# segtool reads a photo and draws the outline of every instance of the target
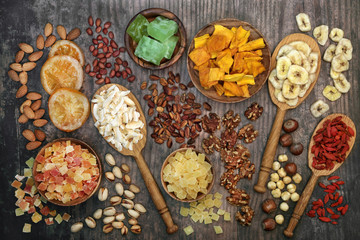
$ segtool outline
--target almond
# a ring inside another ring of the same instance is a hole
[[[19,63],[12,63],[11,65],[10,63],[10,68],[14,70],[14,71],[21,72],[22,70],[22,65]]]
[[[31,53],[33,52],[33,47],[30,45],[26,43],[22,43],[18,44],[19,48],[26,53],[30,54]]]
[[[38,110],[41,106],[42,102],[41,100],[36,100],[36,101],[32,103],[30,107],[32,107],[30,108],[34,111]]]
[[[41,145],[41,142],[39,141],[33,141],[26,144],[26,149],[30,151],[31,150],[33,150],[37,148]]]
[[[28,75],[27,72],[24,71],[19,74],[20,83],[24,85],[27,84],[28,79]]]
[[[26,95],[26,94],[28,90],[27,86],[26,85],[22,85],[17,91],[16,94],[16,98],[20,98]]]
[[[38,119],[42,118],[45,113],[45,109],[40,109],[36,110],[34,114],[35,114],[35,115],[34,119]]]
[[[15,71],[11,69],[11,70],[8,71],[8,74],[10,78],[14,81],[19,81],[20,80],[19,76]]]
[[[67,36],[67,40],[73,40],[79,37],[81,33],[80,29],[79,28],[75,28],[73,29],[69,32]]]
[[[24,106],[23,111],[26,117],[30,119],[34,119],[35,118],[35,114],[34,111],[29,107],[31,106]]]
[[[42,98],[42,95],[40,93],[34,92],[29,92],[26,97],[28,98],[26,99],[34,100],[38,100]]]
[[[47,23],[45,26],[44,31],[45,36],[47,37],[51,35],[53,31],[53,25],[51,23]]]
[[[65,40],[66,39],[66,35],[67,35],[65,27],[61,25],[58,25],[56,28],[58,34],[62,40]]]
[[[37,127],[41,127],[47,124],[49,122],[45,119],[38,119],[34,121],[33,124],[33,125]]]
[[[27,99],[29,100],[24,101],[20,107],[20,112],[23,113],[24,113],[24,107],[26,106],[30,106],[31,104],[31,100]]]
[[[39,60],[43,55],[43,52],[41,51],[35,51],[37,52],[33,52],[28,58],[29,61],[35,62]]]
[[[56,40],[56,37],[54,35],[50,35],[46,40],[45,43],[45,47],[49,47],[53,45]]]
[[[44,38],[41,34],[39,35],[38,36],[36,40],[36,45],[39,50],[42,50],[44,47]]]
[[[21,62],[22,58],[23,60],[24,55],[24,51],[20,50],[16,53],[15,58],[15,62],[17,63]]]
[[[18,122],[21,124],[23,124],[27,122],[28,122],[28,118],[23,114],[19,116],[21,117],[18,118]]]
[[[31,141],[31,142],[36,140],[35,135],[30,129],[27,129],[23,131],[22,134],[27,140]]]
[[[36,139],[38,139],[40,141],[44,141],[46,137],[46,135],[43,131],[39,129],[35,129],[35,131],[34,131]]]
[[[29,71],[33,70],[36,66],[36,63],[34,62],[27,62],[25,63],[24,63],[22,67],[23,71]]]

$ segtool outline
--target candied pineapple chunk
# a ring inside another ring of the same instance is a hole
[[[194,231],[192,227],[193,226],[188,226],[183,229],[187,236],[193,233]]]
[[[222,228],[220,227],[222,226],[214,226],[215,233],[218,234],[222,234],[223,232]]]
[[[191,209],[187,208],[181,207],[180,212],[181,216],[186,217],[189,215],[189,210]]]
[[[224,220],[226,221],[230,221],[231,219],[231,217],[230,212],[225,212],[224,215]]]
[[[220,209],[218,209],[217,214],[220,215],[224,215],[225,211],[226,210]]]
[[[220,199],[224,196],[218,192],[217,191],[214,195],[214,198],[219,199]]]
[[[31,224],[25,223],[23,227],[23,231],[22,229],[23,233],[30,233],[31,231]]]

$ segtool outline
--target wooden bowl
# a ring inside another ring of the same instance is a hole
[[[127,29],[134,20],[137,15],[141,14],[150,22],[154,20],[158,16],[162,16],[174,21],[178,24],[178,32],[174,35],[179,37],[179,40],[174,50],[172,58],[168,60],[164,58],[161,62],[159,66],[149,62],[137,57],[134,53],[137,46],[137,43],[128,35],[125,29],[124,41],[126,49],[132,60],[140,66],[147,69],[156,70],[163,69],[169,67],[175,63],[180,59],[184,52],[186,47],[186,32],[184,27],[182,23],[178,17],[173,13],[167,10],[160,8],[150,8],[139,12],[131,19],[126,28]]]
[[[61,202],[63,201],[53,200],[49,200],[45,195],[45,191],[42,191],[38,190],[41,195],[42,196],[50,202],[57,205],[64,206],[74,206],[82,203],[89,199],[98,189],[100,185],[102,177],[103,172],[102,165],[101,161],[95,151],[86,143],[80,140],[72,138],[61,138],[53,141],[47,144],[41,149],[37,155],[37,156],[42,155],[44,155],[45,149],[50,146],[57,142],[61,142],[70,140],[73,143],[80,146],[85,149],[88,149],[90,153],[94,155],[96,158],[99,170],[99,176],[98,180],[97,185],[94,189],[90,195],[85,195],[82,197],[73,200],[66,203]],[[33,167],[33,176],[35,176],[37,172],[36,173],[36,168],[38,164],[38,163],[35,159]],[[40,183],[40,182],[34,180],[36,188]]]
[[[164,189],[169,196],[178,201],[183,202],[192,202],[197,201],[205,197],[211,190],[213,188],[215,176],[215,173],[213,165],[207,156],[205,154],[205,160],[212,165],[211,170],[213,177],[212,181],[208,184],[207,188],[207,192],[206,194],[202,193],[199,192],[196,198],[197,199],[181,199],[177,198],[175,194],[173,192],[169,192],[167,188],[167,186],[168,184],[164,181],[163,176],[163,171],[165,167],[168,163],[169,159],[174,156],[178,152],[187,152],[185,151],[189,148],[181,148],[177,150],[176,150],[169,155],[165,160],[162,166],[161,171],[161,182]],[[198,154],[202,152],[192,149],[194,151]]]
[[[194,37],[195,38],[199,37],[205,34],[212,34],[214,30],[214,25],[218,24],[228,28],[237,27],[242,26],[246,30],[250,30],[249,41],[254,40],[260,38],[264,39],[265,46],[262,50],[263,58],[262,62],[266,70],[260,74],[255,78],[255,85],[249,85],[250,97],[256,94],[262,87],[266,81],[269,75],[270,71],[270,64],[271,56],[270,49],[269,45],[264,37],[258,30],[248,23],[237,19],[229,18],[225,18],[213,22],[207,25],[200,30]],[[207,90],[202,87],[200,83],[199,76],[199,72],[193,69],[195,65],[189,57],[189,53],[194,49],[194,40],[192,40],[190,46],[188,50],[187,59],[187,68],[191,79],[195,86],[202,94],[211,99],[215,101],[226,103],[234,103],[242,101],[249,98],[241,97],[233,97],[219,96],[214,88]]]

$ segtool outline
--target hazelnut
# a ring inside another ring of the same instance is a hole
[[[272,190],[276,189],[276,183],[272,181],[269,181],[267,185],[268,189]]]
[[[290,197],[293,202],[297,202],[298,201],[300,197],[298,193],[295,192],[291,194],[291,197]]]
[[[267,199],[263,201],[262,207],[263,211],[268,214],[274,212],[277,208],[277,206],[274,200],[272,199]]]
[[[286,176],[287,175],[285,170],[283,169],[285,168],[280,168],[277,172],[280,177],[282,178]]]
[[[299,125],[297,121],[293,119],[288,119],[290,120],[285,121],[283,125],[283,130],[288,133],[295,131],[298,127],[298,125]]]
[[[279,174],[277,173],[272,173],[270,176],[271,181],[276,182],[280,181],[279,180]]]
[[[284,219],[283,215],[279,214],[275,216],[275,220],[277,224],[281,225],[284,221]]]
[[[280,198],[281,194],[281,190],[279,188],[277,188],[273,190],[272,189],[271,193],[274,198]]]
[[[302,178],[300,174],[298,173],[296,173],[292,178],[295,183],[298,184],[302,181]]]
[[[282,154],[278,156],[278,161],[281,162],[286,162],[288,159],[287,155],[283,154]]]
[[[271,218],[266,218],[268,219],[263,220],[263,229],[267,231],[271,231],[275,229],[276,225],[276,224],[275,220]]]
[[[279,189],[282,190],[285,186],[284,182],[281,180],[276,183],[276,184]]]
[[[294,184],[289,184],[288,186],[287,184],[287,189],[289,193],[294,193],[296,190],[296,185]]]
[[[280,137],[280,141],[279,139],[281,145],[284,147],[288,147],[292,145],[293,144],[293,140],[291,135],[287,133],[285,134],[284,134]]]
[[[290,148],[290,152],[295,155],[300,155],[303,151],[303,145],[300,143],[294,143],[296,144],[292,144]]]
[[[287,163],[284,168],[287,174],[291,176],[295,175],[297,171],[297,167],[295,163]]]
[[[283,179],[283,181],[285,184],[289,184],[292,180],[291,177],[287,176],[286,175]]]
[[[282,202],[280,205],[280,209],[285,212],[288,211],[289,207],[289,206],[286,202]]]
[[[278,161],[274,161],[272,165],[272,169],[275,171],[278,171],[276,170],[280,169],[281,166],[279,162]]]
[[[281,196],[282,200],[284,201],[288,201],[290,198],[291,194],[288,192],[286,191],[282,193]]]

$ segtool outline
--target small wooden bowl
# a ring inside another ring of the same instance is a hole
[[[182,22],[180,20],[175,14],[167,10],[160,8],[150,8],[139,12],[131,19],[126,28],[124,38],[125,45],[126,49],[132,60],[140,66],[147,69],[156,70],[163,69],[169,67],[175,63],[180,59],[184,52],[186,47],[186,32]],[[137,57],[134,53],[137,46],[137,43],[128,35],[126,31],[138,14],[142,14],[150,22],[154,20],[157,16],[162,16],[174,21],[178,24],[178,32],[174,35],[179,37],[178,42],[174,50],[172,58],[168,60],[164,58],[161,62],[159,66],[149,62]]]
[[[270,71],[270,64],[271,56],[270,49],[269,45],[263,35],[255,28],[250,24],[246,22],[231,18],[225,18],[213,22],[207,25],[200,30],[194,37],[195,38],[199,37],[205,34],[212,34],[214,30],[214,25],[218,24],[228,28],[237,27],[242,26],[246,30],[250,30],[249,42],[250,41],[260,38],[264,39],[265,46],[262,50],[263,56],[262,62],[266,70],[255,78],[255,85],[249,85],[250,97],[256,94],[262,87],[266,81],[269,75]],[[187,59],[187,68],[191,79],[195,86],[202,94],[211,99],[215,101],[226,103],[233,103],[240,102],[244,100],[249,99],[244,97],[233,97],[219,96],[214,88],[207,90],[202,87],[200,83],[199,76],[199,72],[194,69],[195,64],[191,60],[189,57],[189,53],[194,49],[194,39],[193,39],[188,50]]]
[[[176,150],[169,155],[165,160],[162,166],[161,171],[161,182],[164,189],[169,196],[178,201],[183,202],[192,202],[197,201],[205,197],[211,190],[213,188],[215,176],[215,173],[213,165],[206,155],[205,156],[205,160],[212,165],[211,170],[213,177],[212,181],[208,184],[207,188],[207,192],[206,194],[202,193],[199,192],[196,198],[197,199],[181,199],[177,198],[175,194],[173,192],[169,192],[167,188],[167,183],[164,181],[163,176],[163,171],[165,167],[168,163],[169,159],[174,156],[178,152],[187,152],[185,151],[189,148],[181,148],[177,150]],[[192,149],[194,151],[198,154],[202,152]]]
[[[94,189],[90,195],[84,195],[83,197],[75,199],[66,203],[64,203],[61,201],[55,200],[51,200],[47,199],[45,195],[45,191],[42,191],[38,190],[38,191],[41,195],[42,196],[50,202],[56,205],[63,206],[74,206],[82,203],[89,199],[98,189],[100,185],[102,177],[103,172],[102,165],[101,161],[95,151],[86,143],[80,140],[72,138],[61,138],[53,141],[47,144],[41,149],[37,155],[44,155],[45,149],[50,146],[57,142],[61,142],[70,140],[73,143],[80,146],[85,149],[88,149],[90,153],[94,155],[96,158],[99,170],[99,176],[98,180],[97,185]],[[35,159],[33,166],[33,170],[32,172],[34,177],[36,174],[36,168],[38,164],[38,163]],[[40,182],[34,180],[36,188],[40,183]]]

